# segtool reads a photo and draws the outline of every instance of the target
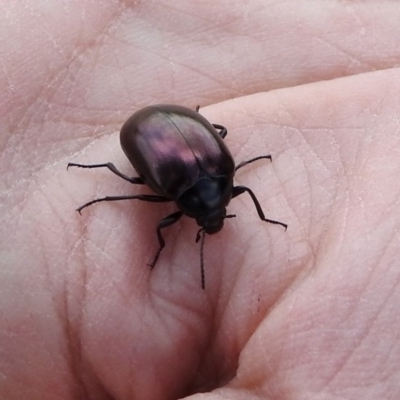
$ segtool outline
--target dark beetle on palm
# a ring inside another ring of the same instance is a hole
[[[251,196],[260,219],[273,224],[278,224],[287,229],[286,224],[266,218],[254,193],[246,186],[233,186],[233,179],[236,171],[249,163],[262,159],[272,160],[270,155],[264,155],[242,162],[236,166],[231,154],[223,140],[227,134],[226,127],[211,123],[198,113],[199,106],[196,111],[176,105],[154,105],[142,109],[132,115],[124,124],[120,133],[121,147],[140,177],[129,177],[122,173],[111,163],[88,165],[69,163],[67,167],[96,168],[107,168],[119,177],[134,184],[147,184],[156,194],[152,195],[148,194],[106,197],[93,200],[76,209],[80,213],[82,209],[98,202],[134,199],[150,202],[175,202],[179,210],[159,221],[157,228],[159,248],[150,266],[154,267],[165,244],[160,230],[175,223],[184,215],[195,219],[200,228],[196,237],[196,243],[201,239],[200,258],[202,288],[205,289],[205,282],[203,262],[204,233],[213,234],[222,229],[225,218],[232,218],[236,215],[227,215],[226,208],[230,200],[246,192]]]

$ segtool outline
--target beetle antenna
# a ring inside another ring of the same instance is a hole
[[[196,236],[195,243],[198,243],[201,238],[201,233],[204,229],[205,228],[200,228],[197,233]]]
[[[200,228],[197,233],[195,242],[198,243],[200,240],[201,238],[200,253],[200,261],[201,277],[202,289],[205,289],[205,276],[204,269],[203,254],[205,235],[205,230],[204,228]]]
[[[204,268],[203,255],[205,236],[205,229],[201,229],[198,233],[199,234],[201,230],[202,232],[201,236],[200,253],[200,260],[201,278],[201,282],[202,288],[204,291],[205,287],[205,275]]]

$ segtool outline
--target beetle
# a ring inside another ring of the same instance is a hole
[[[158,224],[156,229],[159,247],[149,267],[154,268],[165,245],[161,230],[175,223],[184,215],[195,219],[200,228],[196,237],[196,244],[201,238],[200,257],[201,285],[205,290],[205,281],[203,255],[205,233],[212,234],[219,232],[223,227],[225,219],[236,216],[227,214],[226,207],[232,199],[246,192],[251,196],[260,220],[287,228],[287,224],[266,218],[258,200],[252,190],[245,186],[233,186],[233,179],[236,172],[244,166],[261,159],[273,160],[270,155],[262,155],[242,162],[236,165],[230,152],[223,140],[227,134],[227,129],[221,125],[211,123],[199,113],[199,106],[194,110],[176,105],[159,104],[146,107],[134,113],[123,125],[120,132],[120,141],[122,149],[139,176],[130,177],[122,173],[111,163],[89,165],[69,163],[67,167],[92,168],[107,168],[116,175],[133,184],[147,185],[156,194],[148,194],[117,196],[109,196],[95,199],[84,204],[76,210],[80,213],[85,208],[95,203],[106,201],[115,201],[133,199],[149,202],[175,202],[179,210],[162,219]]]

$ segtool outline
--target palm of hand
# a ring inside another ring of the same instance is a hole
[[[336,51],[315,51],[304,66],[307,50],[261,29],[263,51],[259,51],[257,37],[233,51],[223,43],[235,43],[242,27],[234,13],[203,7],[198,32],[217,12],[220,19],[203,42],[182,36],[180,25],[162,17],[166,11],[141,4],[132,8],[141,15],[112,4],[97,7],[84,3],[51,12],[51,18],[33,16],[19,5],[8,5],[11,14],[4,21],[24,21],[23,30],[4,23],[12,40],[3,68],[2,121],[9,137],[3,142],[0,168],[3,179],[0,274],[0,369],[6,378],[0,384],[0,394],[5,398],[111,398],[167,399],[219,387],[221,398],[243,398],[243,389],[262,398],[398,398],[399,325],[398,311],[399,197],[398,70],[385,71],[263,93],[270,89],[315,81],[315,65],[332,65],[332,70],[319,70],[322,79],[334,77],[347,68],[350,74],[369,71],[344,59],[338,61]],[[260,223],[249,198],[236,199],[228,208],[239,216],[206,243],[207,291],[199,289],[198,248],[194,242],[196,227],[192,220],[184,219],[166,235],[167,250],[152,274],[145,265],[156,246],[154,226],[170,208],[138,203],[103,204],[92,208],[82,218],[72,212],[78,205],[101,194],[128,194],[141,191],[105,172],[65,172],[67,161],[113,162],[129,175],[134,175],[119,147],[117,131],[126,118],[143,104],[176,102],[190,106],[211,102],[216,103],[235,96],[239,99],[201,110],[209,120],[228,126],[227,142],[238,162],[255,155],[273,153],[272,165],[256,165],[237,174],[236,180],[253,188],[268,216],[289,223],[288,232]],[[281,9],[250,12],[251,26],[256,28],[267,18],[277,34],[294,23]],[[383,30],[376,26],[374,40],[385,45],[376,55],[374,69],[387,67],[390,60],[400,60],[396,44],[391,48]],[[172,36],[160,42],[145,29],[158,21],[158,28]],[[194,5],[182,5],[180,11],[196,17]],[[271,54],[269,69],[280,73],[267,75],[265,53]],[[311,13],[301,17],[318,30]],[[10,50],[23,38],[23,53]],[[335,10],[344,19],[348,14],[343,4]],[[367,19],[368,8],[354,10]],[[350,53],[364,54],[354,43]],[[219,58],[212,54],[216,47],[222,51]],[[388,4],[386,13],[399,13]],[[197,82],[192,92],[186,82]],[[299,37],[306,39],[307,32],[300,30]],[[229,21],[235,30],[225,30]]]

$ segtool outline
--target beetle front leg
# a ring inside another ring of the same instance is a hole
[[[67,168],[72,167],[87,168],[91,169],[92,168],[107,168],[116,175],[129,182],[133,184],[145,184],[145,183],[142,178],[138,177],[129,177],[126,175],[122,173],[111,163],[98,164],[88,165],[73,163],[68,163]]]
[[[160,247],[159,248],[152,262],[148,265],[153,269],[159,257],[161,252],[165,246],[165,241],[161,233],[161,229],[162,229],[171,225],[175,223],[182,217],[183,213],[182,211],[178,211],[174,213],[169,215],[160,221],[157,226],[157,235]]]
[[[277,221],[265,218],[265,216],[261,207],[258,200],[252,190],[247,187],[243,186],[236,186],[233,188],[232,195],[232,199],[244,193],[244,192],[248,192],[252,199],[255,205],[258,214],[261,220],[268,222],[268,223],[280,225],[284,227],[286,231],[287,229],[287,224]]]

